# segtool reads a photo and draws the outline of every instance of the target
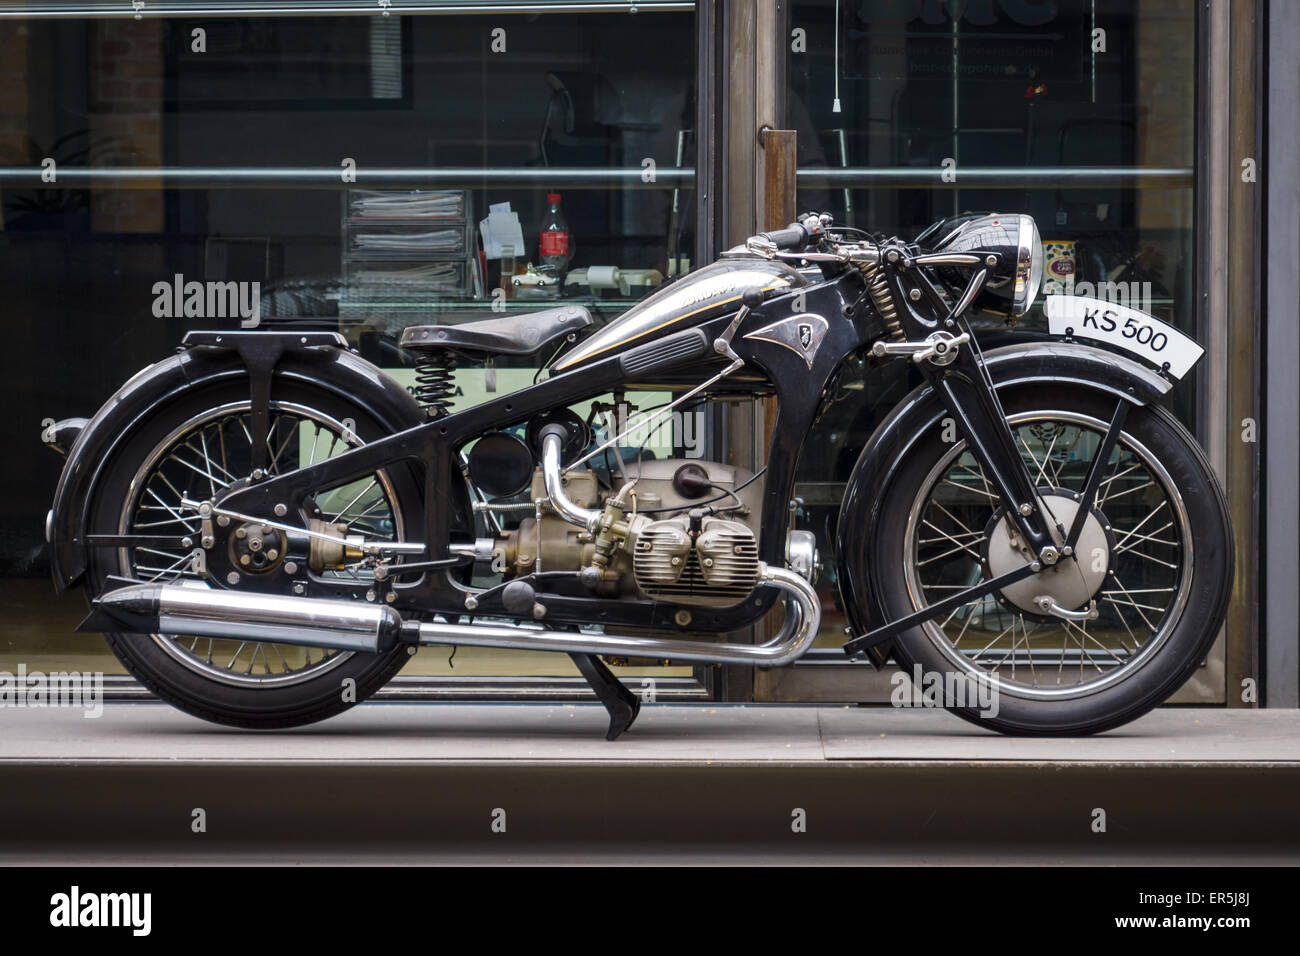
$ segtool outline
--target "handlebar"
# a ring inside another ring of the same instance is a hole
[[[809,233],[802,224],[794,223],[784,228],[759,234],[771,243],[779,250],[796,250],[804,248],[809,242]]]
[[[857,260],[874,260],[879,254],[875,244],[866,237],[851,239],[835,234],[830,216],[825,214],[810,214],[784,228],[769,231],[749,237],[744,243],[748,254],[765,257],[797,260],[804,264],[842,264]],[[828,245],[823,245],[823,240],[830,240]]]

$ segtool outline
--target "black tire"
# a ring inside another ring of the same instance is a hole
[[[1117,679],[1088,693],[1081,687],[1076,697],[1048,700],[997,677],[998,704],[996,716],[983,715],[977,706],[954,706],[946,700],[947,709],[981,727],[1010,734],[1067,736],[1097,733],[1132,721],[1168,699],[1203,662],[1225,617],[1233,576],[1231,533],[1223,494],[1204,454],[1188,431],[1164,408],[1150,406],[1130,409],[1123,433],[1143,445],[1162,465],[1182,498],[1193,557],[1189,590],[1179,613],[1166,608],[1169,629],[1146,657],[1136,656],[1115,670]],[[937,428],[917,443],[884,492],[872,551],[880,605],[890,621],[912,612],[918,606],[909,592],[909,572],[905,569],[909,516],[918,499],[928,495],[927,483],[954,447]],[[1112,395],[1081,387],[1058,387],[1046,395],[1041,388],[1009,389],[1000,394],[1008,418],[1046,408],[1074,412],[1106,423],[1116,407]],[[955,672],[954,649],[943,645],[949,638],[933,624],[900,634],[894,649],[895,658],[908,674],[943,675]],[[1012,629],[1012,654],[1016,653],[1016,631]]]
[[[155,635],[108,633],[104,637],[124,668],[157,696],[187,713],[218,724],[253,729],[281,729],[312,723],[336,715],[370,696],[401,669],[409,655],[402,644],[383,654],[352,653],[315,675],[294,682],[268,686],[236,685],[198,671],[161,646]],[[180,397],[160,402],[107,465],[92,505],[91,528],[115,530],[131,489],[132,478],[150,453],[176,429],[205,411],[249,399],[247,380],[229,378],[189,390]],[[332,390],[300,381],[284,381],[278,375],[271,394],[274,403],[290,402],[317,410],[340,422],[351,418],[355,435],[364,443],[419,422],[418,417],[382,422],[364,408]],[[393,488],[407,533],[422,528],[420,488],[414,469],[407,463],[384,471]],[[117,550],[98,549],[92,556],[85,584],[88,599],[103,593],[107,575],[128,573]]]

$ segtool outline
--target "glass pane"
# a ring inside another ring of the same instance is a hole
[[[6,469],[0,591],[18,617],[0,645],[0,668],[68,661],[120,673],[101,641],[70,632],[85,611],[80,593],[54,597],[42,528],[62,462],[35,441],[42,422],[92,414],[137,369],[170,353],[189,329],[254,327],[340,330],[366,356],[415,390],[413,358],[396,345],[405,326],[451,324],[579,302],[603,322],[651,292],[694,259],[695,18],[688,5],[651,5],[637,13],[581,12],[476,15],[147,19],[32,18],[0,20],[0,265],[6,296],[7,346],[1,359],[12,402],[0,428],[21,467]],[[451,670],[443,651],[426,650],[403,673],[575,673],[564,656],[460,652]],[[459,370],[454,408],[531,383],[545,354]],[[489,235],[511,249],[485,248],[480,223],[497,210]]]
[[[787,125],[800,133],[798,208],[830,211],[839,221],[875,232],[911,238],[936,219],[970,211],[1028,212],[1039,224],[1048,259],[1047,293],[1089,295],[1141,308],[1195,335],[1194,218],[1196,6],[1191,0],[1146,0],[1137,4],[1106,0],[987,0],[954,4],[917,0],[798,0],[791,4]],[[898,362],[879,369],[862,366],[848,376],[801,465],[801,492],[812,526],[833,532],[842,484],[874,426],[920,379]],[[1011,333],[993,316],[976,319],[991,345],[1046,332],[1041,300]],[[828,613],[823,621],[823,644],[838,647],[842,618]],[[1194,427],[1192,389],[1176,392],[1177,412]]]

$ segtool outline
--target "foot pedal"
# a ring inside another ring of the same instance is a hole
[[[640,699],[625,687],[595,654],[571,653],[569,655],[608,712],[611,719],[605,739],[613,741],[631,726],[638,716],[640,708]]]

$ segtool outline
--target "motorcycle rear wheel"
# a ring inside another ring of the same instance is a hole
[[[159,697],[189,714],[223,725],[259,729],[288,728],[327,719],[366,699],[395,675],[409,658],[406,646],[375,654],[172,635],[107,633],[106,641],[126,670]],[[117,533],[197,534],[197,519],[176,506],[180,496],[203,500],[234,479],[247,477],[249,404],[247,382],[226,380],[160,404],[108,465],[93,504],[91,528],[115,529]],[[419,420],[383,422],[338,393],[299,381],[275,383],[267,442],[272,474],[321,459],[411,425]],[[324,517],[348,523],[353,533],[399,540],[422,529],[419,481],[411,465],[400,464],[338,489],[326,489],[317,496]],[[86,576],[88,598],[103,593],[108,575],[238,590],[238,583],[208,580],[193,570],[183,551],[154,548],[98,549]],[[290,581],[281,564],[250,571]],[[324,574],[355,578],[366,572],[345,569]]]

